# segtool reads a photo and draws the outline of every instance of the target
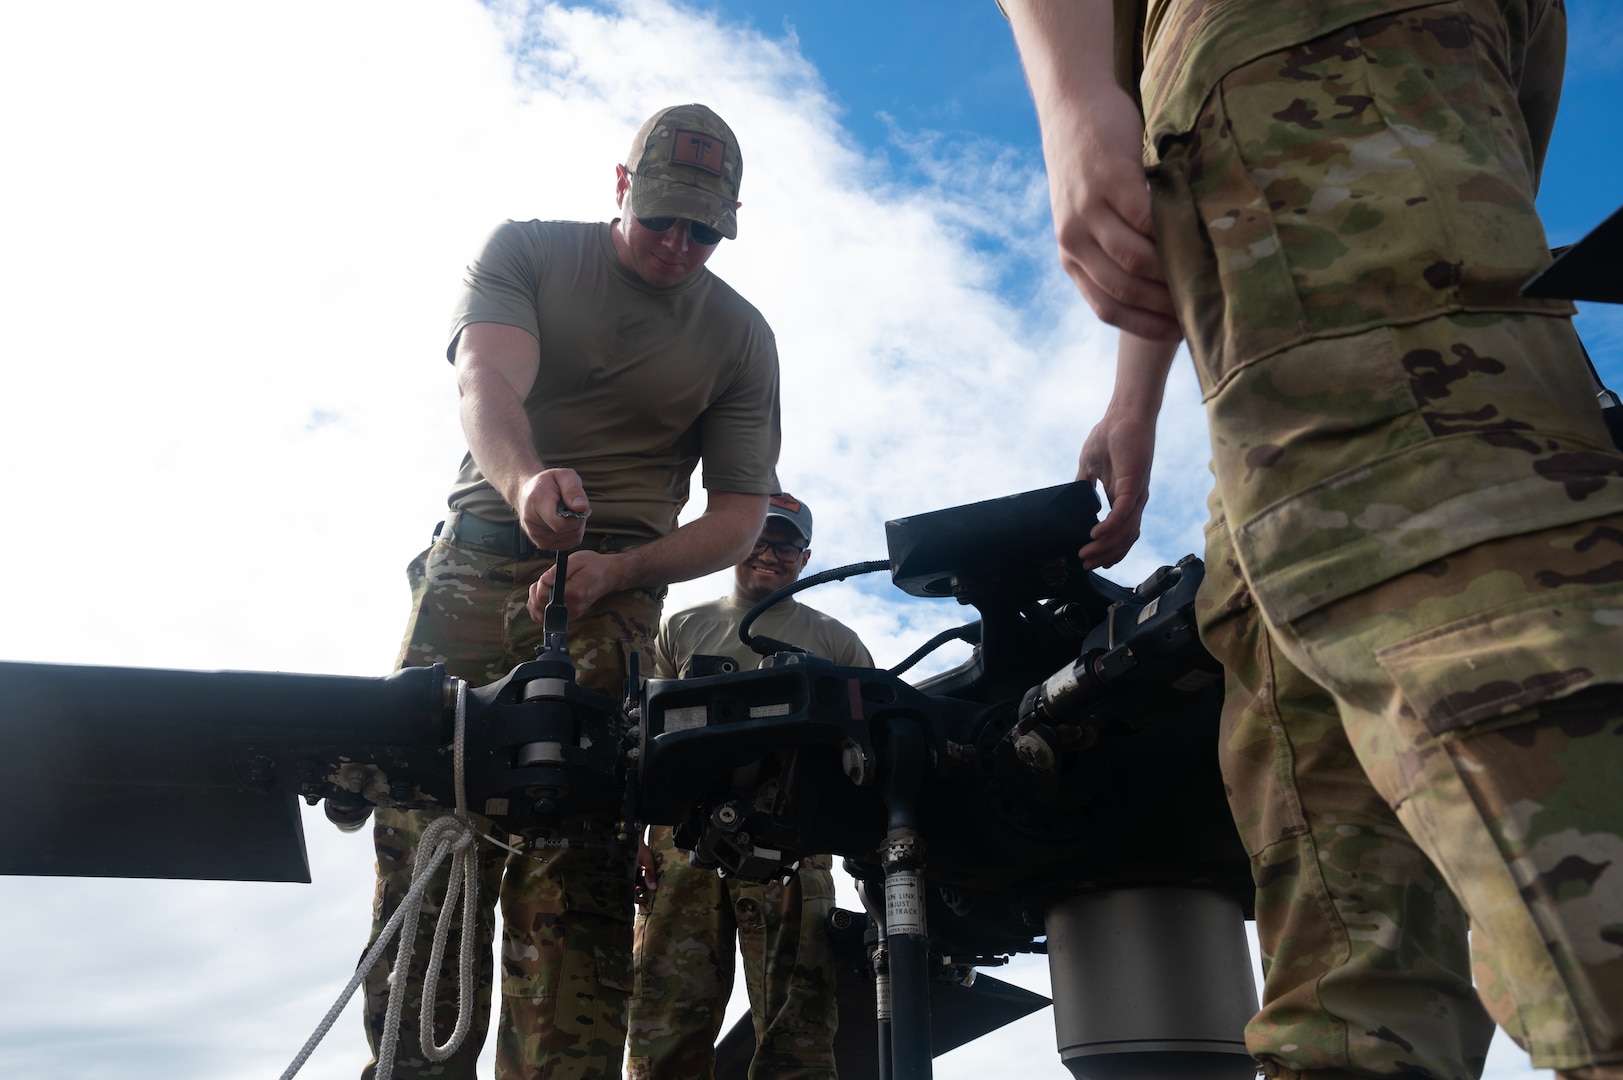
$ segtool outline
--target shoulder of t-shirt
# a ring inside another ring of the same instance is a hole
[[[706,303],[719,306],[736,316],[755,324],[766,336],[769,341],[775,340],[773,331],[764,316],[755,306],[732,287],[721,277],[713,272],[706,270],[709,276],[709,294],[706,298]]]
[[[498,225],[496,229],[514,228],[538,232],[563,233],[595,230],[603,227],[605,223],[557,219],[506,219]]]
[[[836,618],[806,604],[802,603],[801,607],[827,628],[845,633],[862,645],[859,635],[848,626]],[[862,648],[866,649],[865,643]]]
[[[590,222],[532,219],[526,220],[508,219],[494,226],[486,243],[501,241],[527,243],[545,249],[557,244],[577,245],[585,249],[597,230],[605,227],[603,222]]]

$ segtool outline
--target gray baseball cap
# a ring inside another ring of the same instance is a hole
[[[766,517],[769,520],[776,518],[784,521],[800,533],[803,539],[809,544],[812,537],[813,520],[811,512],[805,504],[787,492],[771,496]]]

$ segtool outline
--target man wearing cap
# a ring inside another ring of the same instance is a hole
[[[686,853],[673,846],[670,827],[652,827],[644,870],[645,910],[636,925],[636,988],[632,996],[629,1030],[631,1080],[683,1080],[713,1076],[715,1043],[732,986],[735,935],[742,955],[757,1043],[749,1076],[819,1080],[834,1078],[835,973],[824,922],[834,900],[830,856],[811,856],[787,883],[756,883],[720,878],[714,870],[690,867]],[[773,495],[762,532],[750,554],[736,566],[733,593],[668,616],[657,637],[653,675],[663,678],[685,677],[695,656],[727,656],[744,668],[755,668],[762,659],[741,643],[737,630],[747,612],[770,593],[795,581],[808,561],[813,517],[804,503],[787,494]],[[836,620],[790,598],[773,605],[752,624],[752,630],[798,646],[843,666],[872,666],[871,656],[855,633]]]
[[[667,583],[709,573],[739,560],[757,537],[775,478],[779,439],[778,368],[773,332],[756,309],[704,267],[722,237],[735,238],[742,156],[732,130],[707,106],[685,105],[661,110],[643,124],[616,175],[617,218],[607,223],[509,221],[497,227],[466,272],[446,352],[455,367],[469,449],[449,496],[450,512],[431,546],[408,567],[414,605],[399,664],[439,665],[475,685],[488,684],[535,655],[556,551],[568,550],[569,649],[581,685],[619,698],[631,650],[647,655]],[[496,1075],[501,1079],[618,1076],[623,1054],[626,1000],[631,987],[632,853],[608,818],[576,814],[563,828],[585,848],[522,856],[482,842],[476,1016],[461,1050],[442,1065],[424,1060],[416,1021],[433,920],[423,919],[411,968],[394,1076],[472,1077],[489,1018],[494,903],[501,898],[504,925]],[[374,941],[408,889],[415,843],[433,814],[378,809],[374,835],[378,859]],[[366,982],[367,1033],[375,1054],[382,1040],[388,983],[381,964]],[[447,956],[436,1000],[436,1042],[445,1043],[455,1023],[455,960]],[[678,528],[693,470],[703,461],[704,513]]]

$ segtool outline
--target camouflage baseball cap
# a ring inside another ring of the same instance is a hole
[[[742,162],[736,138],[724,121],[705,105],[689,104],[662,109],[646,120],[637,133],[624,166],[631,174],[631,212],[638,218],[680,217],[711,226],[732,240],[737,234],[735,207],[741,182]]]
[[[788,493],[779,493],[770,497],[766,520],[778,519],[784,521],[797,531],[808,544],[812,537],[812,514],[807,505]]]

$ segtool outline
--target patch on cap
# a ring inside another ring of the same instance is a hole
[[[678,129],[671,141],[670,163],[691,165],[719,177],[723,176],[722,165],[727,149],[727,143],[719,138],[702,132]]]
[[[810,508],[789,493],[777,493],[770,497],[766,518],[784,521],[797,531],[809,543],[812,537],[813,520]]]

